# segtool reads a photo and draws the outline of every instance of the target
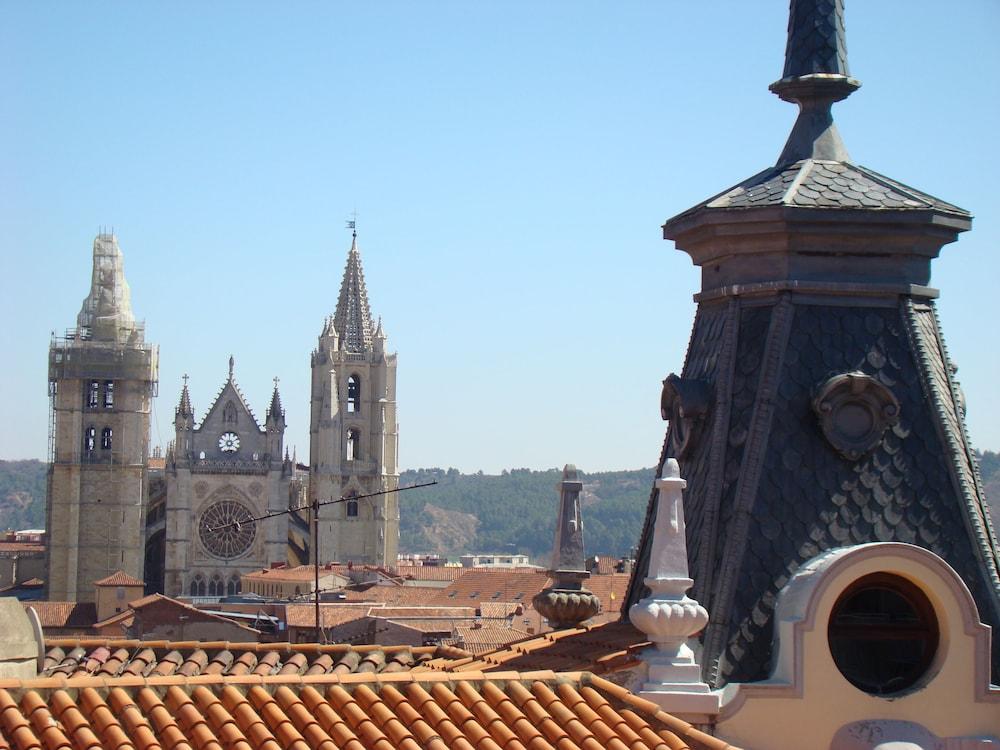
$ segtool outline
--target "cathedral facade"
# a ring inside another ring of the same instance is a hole
[[[291,460],[282,457],[285,417],[276,383],[263,425],[259,424],[237,385],[234,374],[234,360],[230,357],[228,377],[200,424],[196,424],[186,381],[175,414],[175,439],[166,461],[164,593],[171,596],[220,596],[238,593],[241,574],[287,559],[288,514],[280,513],[288,508]],[[269,515],[265,522],[251,520]]]
[[[164,469],[149,473],[149,425],[158,382],[158,348],[144,341],[144,327],[133,316],[122,254],[114,235],[100,234],[95,241],[92,285],[74,328],[52,342],[49,355],[50,457],[47,498],[48,547],[45,576],[50,600],[92,601],[95,582],[119,570],[146,581],[147,589],[173,596],[223,596],[239,592],[240,574],[293,558],[296,563],[314,559],[394,566],[398,550],[399,514],[397,498],[396,354],[388,352],[381,320],[373,324],[355,233],[334,314],[325,321],[311,362],[309,479],[299,475],[284,446],[285,414],[276,382],[263,423],[258,421],[236,382],[232,357],[227,379],[200,422],[196,420],[186,377],[174,418],[175,436],[167,450]],[[283,513],[307,500],[318,503],[318,550],[303,531],[302,516]]]

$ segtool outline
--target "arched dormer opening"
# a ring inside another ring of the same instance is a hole
[[[360,412],[361,394],[361,381],[360,376],[356,373],[352,373],[349,377],[347,383],[347,413],[356,413]]]

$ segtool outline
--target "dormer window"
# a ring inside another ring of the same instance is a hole
[[[348,378],[347,387],[347,409],[348,413],[356,413],[360,411],[361,386],[360,378],[357,374],[353,374]]]
[[[847,680],[862,691],[876,695],[889,695],[911,688],[925,675],[938,648],[939,630],[933,606],[920,588],[902,577],[887,573],[875,573],[860,578],[845,590],[834,605],[829,621],[828,636],[830,651],[836,666]]]

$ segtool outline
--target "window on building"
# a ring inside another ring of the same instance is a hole
[[[113,435],[112,428],[108,427],[104,427],[102,431],[101,436],[101,449],[108,450],[112,448],[112,439]]]
[[[114,382],[109,380],[104,382],[104,395],[103,404],[104,408],[113,408],[114,404]]]
[[[360,407],[361,387],[360,378],[357,374],[353,374],[348,378],[347,387],[347,411],[350,413],[355,413],[360,411]]]
[[[354,428],[350,428],[347,433],[347,454],[346,458],[348,461],[359,460],[360,458],[360,434],[358,430]]]
[[[346,513],[347,517],[358,517],[358,504],[357,500],[347,500],[346,507],[347,508]]]
[[[92,426],[88,426],[85,431],[84,447],[86,452],[94,452],[96,445],[96,428]]]
[[[236,405],[232,400],[228,400],[223,409],[223,423],[228,424],[237,424],[237,418],[238,420]]]
[[[842,675],[857,688],[873,695],[886,695],[900,692],[915,685],[926,673],[937,650],[939,639],[938,623],[933,606],[920,588],[902,577],[886,573],[874,573],[858,579],[843,592],[833,607],[828,626],[828,638],[831,654]]]
[[[240,579],[234,575],[228,580],[226,587],[226,595],[230,596],[234,596],[240,592]]]
[[[224,585],[221,576],[214,574],[208,585],[208,595],[214,597],[220,597],[224,595]]]
[[[205,596],[206,587],[204,579],[201,574],[197,574],[190,582],[189,593],[191,597]]]
[[[87,400],[88,408],[97,408],[99,399],[100,383],[96,380],[92,380],[90,383]]]

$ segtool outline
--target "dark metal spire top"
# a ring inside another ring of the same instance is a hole
[[[790,7],[785,63],[783,79],[819,73],[837,74],[849,77],[844,19],[843,0],[792,0]]]
[[[777,164],[786,164],[809,158],[849,162],[850,158],[833,121],[831,110],[832,104],[843,99],[860,87],[860,82],[850,76],[848,67],[843,0],[790,0],[787,46],[783,78],[770,86],[770,90],[784,100],[800,104],[800,113]]]

